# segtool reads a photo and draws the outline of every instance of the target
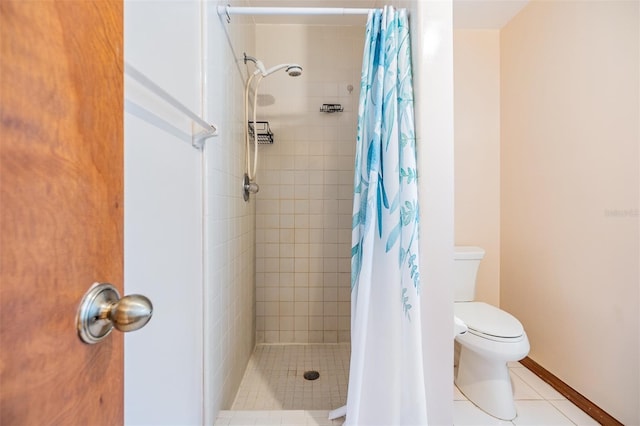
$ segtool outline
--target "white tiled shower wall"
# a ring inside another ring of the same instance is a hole
[[[230,407],[255,344],[255,202],[245,203],[242,197],[241,185],[244,168],[243,105],[244,82],[246,69],[242,61],[242,52],[253,48],[255,41],[254,25],[249,18],[235,16],[231,25],[218,16],[215,3],[207,2],[205,15],[203,53],[205,60],[205,113],[218,127],[219,135],[206,142],[204,171],[205,179],[205,202],[204,221],[205,245],[204,322],[211,325],[209,334],[204,337],[204,374],[212,380],[205,380],[205,399],[213,402],[205,416],[205,423],[210,423],[219,410]],[[234,6],[244,6],[243,2],[230,2]]]
[[[256,196],[256,324],[258,343],[334,343],[350,341],[350,263],[354,160],[359,89],[365,26],[256,25],[256,52],[246,52],[261,59],[267,68],[282,63],[299,63],[304,69],[301,77],[290,77],[282,70],[260,81],[257,112],[257,121],[267,120],[274,134],[274,144],[260,145],[257,179],[261,190]],[[344,112],[324,113],[318,111],[323,103],[340,103]]]

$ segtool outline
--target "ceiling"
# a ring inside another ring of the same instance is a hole
[[[453,12],[454,28],[459,29],[500,29],[505,25],[527,5],[530,0],[453,0]]]
[[[527,4],[530,0],[453,0],[453,7],[454,29],[500,29]],[[376,8],[390,3],[390,1],[380,0],[245,0],[245,6],[262,7],[320,7],[343,8]],[[356,16],[254,16],[255,23],[276,24],[290,23],[318,25],[364,25],[366,21],[366,15]]]

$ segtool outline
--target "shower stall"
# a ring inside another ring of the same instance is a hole
[[[247,141],[243,96],[247,81],[253,74],[269,76],[262,79],[256,97],[248,99],[257,112],[255,119],[248,113],[248,121],[267,124],[273,143],[259,144],[256,176],[254,184],[259,184],[259,191],[251,194],[249,200],[228,210],[242,226],[230,228],[248,237],[241,244],[244,255],[230,259],[236,278],[242,273],[245,278],[230,288],[233,321],[221,319],[232,328],[221,332],[230,343],[223,353],[212,338],[204,347],[223,361],[222,366],[209,358],[205,349],[205,377],[208,369],[215,378],[204,394],[217,398],[213,409],[334,409],[344,405],[348,374],[351,316],[351,244],[354,170],[358,106],[367,10],[358,10],[358,16],[303,17],[291,16],[288,10],[278,18],[234,14],[216,16],[224,32],[214,33],[207,39],[216,39],[229,64],[221,72],[227,81],[222,94],[233,108],[223,116],[234,125],[227,141],[208,151],[208,159],[215,167],[212,180],[237,181],[239,190],[248,183],[243,177],[246,162],[244,142],[239,150],[234,141]],[[446,275],[448,256],[439,248],[451,241],[446,225],[436,230],[425,244],[426,252],[437,252],[426,264],[431,276]],[[303,380],[274,401],[260,400],[259,389],[267,387],[264,394],[276,395],[287,381],[281,377]],[[272,64],[289,64],[293,62],[305,68],[301,76],[291,79],[287,72],[270,72]],[[439,176],[435,198],[447,192],[447,177]],[[320,352],[335,361],[331,372],[324,372]],[[308,393],[304,375],[319,370],[320,378],[312,383]],[[218,158],[218,149],[231,152],[233,163],[223,164]],[[205,301],[210,286],[216,287],[216,273],[205,279]],[[442,302],[444,295],[431,291],[432,297],[427,306]],[[435,148],[429,161],[448,155]],[[219,67],[217,54],[209,60],[209,68]],[[440,381],[451,387],[449,376],[437,373]],[[450,332],[439,337],[444,345],[450,345]],[[433,220],[439,221],[443,218],[432,205]],[[327,391],[320,388],[326,380],[334,386]],[[225,189],[221,195],[232,198],[238,195]],[[208,104],[216,105],[217,98],[210,94]],[[318,400],[323,401],[321,406],[304,404]],[[244,274],[252,274],[253,280],[248,283]],[[215,388],[217,382],[222,382],[222,392]],[[422,87],[440,91],[428,83]],[[440,168],[434,168],[434,177],[438,176]],[[445,364],[449,356],[442,353]],[[257,376],[261,382],[250,382]],[[240,293],[249,297],[235,298]]]
[[[255,25],[255,44],[246,46],[233,44],[239,69],[233,73],[244,87],[234,95],[244,95],[244,150],[247,175],[242,183],[255,185],[243,208],[254,214],[255,238],[255,341],[257,345],[236,396],[226,397],[223,408],[244,409],[331,409],[345,404],[349,365],[351,225],[355,145],[360,74],[364,39],[365,15],[361,25],[330,25],[314,26],[298,24],[279,25],[259,24]],[[246,129],[253,123],[266,123],[271,132],[270,143],[257,143],[257,130],[251,135]],[[340,105],[340,112],[322,112],[323,105]],[[320,373],[316,380],[305,380],[304,376],[315,372]],[[263,64],[280,64],[271,68]]]
[[[351,201],[357,106],[365,16],[354,26],[338,16],[318,20],[290,15],[284,21],[233,15],[231,22],[219,15],[217,3],[203,0],[195,2],[125,2],[125,59],[192,111],[218,128],[216,136],[208,139],[201,151],[191,146],[192,121],[168,111],[166,105],[132,89],[124,93],[159,118],[154,126],[125,112],[125,291],[146,293],[157,308],[152,322],[139,335],[128,337],[125,347],[125,423],[212,424],[220,411],[231,408],[256,345],[278,349],[289,345],[299,350],[321,344],[323,348],[342,348],[349,340],[349,278]],[[448,423],[452,377],[439,367],[449,361],[450,334],[445,322],[453,315],[447,304],[448,292],[431,283],[446,281],[448,256],[443,247],[452,246],[452,154],[449,143],[452,114],[446,106],[450,99],[451,59],[445,46],[415,46],[430,55],[430,79],[424,80],[416,101],[429,98],[439,106],[422,105],[421,131],[439,144],[421,144],[423,178],[429,193],[429,215],[422,223],[431,236],[424,243],[429,275],[425,283],[431,351],[428,373],[439,390],[426,396],[439,423]],[[261,82],[257,102],[257,121],[269,121],[275,143],[260,146],[258,172],[260,191],[246,203],[241,194],[246,165],[243,93],[247,77],[256,69],[242,60],[244,51],[265,62],[265,71],[275,64],[295,62],[304,67],[303,75],[291,79],[284,71],[271,74]],[[446,41],[451,29],[450,6],[436,2],[429,5],[429,22],[421,2],[407,2],[418,26]],[[300,362],[300,370],[325,368]],[[326,409],[337,408],[330,395]],[[230,0],[232,7],[252,3]]]

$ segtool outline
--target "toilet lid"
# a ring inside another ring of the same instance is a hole
[[[522,324],[512,315],[491,305],[481,302],[459,302],[454,304],[454,314],[463,321],[471,331],[492,336],[506,338],[514,338],[522,336],[524,332]]]

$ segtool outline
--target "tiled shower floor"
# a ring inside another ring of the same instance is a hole
[[[248,364],[245,374],[231,410],[329,410],[337,408],[346,403],[349,366],[350,344],[312,344],[310,345],[258,345]],[[303,376],[305,371],[317,370],[321,376],[316,380],[305,380]]]

